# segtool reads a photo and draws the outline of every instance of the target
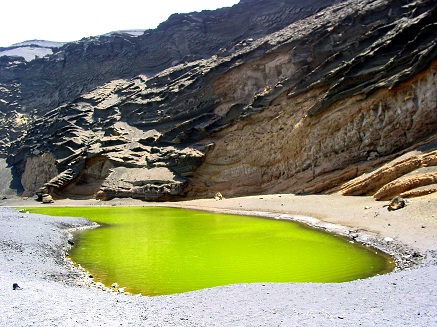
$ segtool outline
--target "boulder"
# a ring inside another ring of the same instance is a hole
[[[398,196],[396,196],[390,200],[388,206],[387,210],[392,211],[397,210],[405,207],[406,205],[406,201],[402,198]]]
[[[47,204],[54,203],[54,201],[51,195],[47,194],[43,194],[42,197],[42,203]]]
[[[224,200],[224,199],[223,195],[219,192],[217,192],[214,197],[214,198],[216,201],[220,200]]]

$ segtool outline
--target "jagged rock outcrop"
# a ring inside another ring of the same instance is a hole
[[[324,25],[311,19],[316,27],[327,34],[311,33],[311,37],[299,39],[298,24],[293,25],[294,47],[281,44],[281,49],[301,50],[303,63],[283,75],[291,77],[283,81],[271,84],[255,102],[259,104],[259,113],[240,121],[209,139],[215,146],[198,169],[192,183],[194,195],[201,196],[226,189],[228,194],[236,195],[277,192],[312,193],[327,192],[345,182],[382,165],[390,156],[436,133],[436,67],[432,59],[428,59],[429,66],[420,73],[411,73],[415,62],[420,62],[418,48],[413,51],[418,55],[408,58],[411,53],[403,50],[411,47],[404,29],[409,30],[413,24],[415,29],[420,30],[416,19],[408,14],[388,25],[379,25],[391,19],[387,14],[396,12],[393,2],[376,1],[355,9],[351,2],[335,6],[336,17],[331,16],[332,11],[328,10],[320,13],[320,17],[328,18],[331,24]],[[232,89],[241,98],[239,91],[246,87],[245,79],[250,76],[256,76],[253,67],[269,67],[265,62],[255,61],[236,71],[237,78],[227,75],[224,90]],[[274,64],[276,71],[290,67],[294,59],[288,60],[290,52],[284,51],[282,55],[284,65],[277,65],[280,54],[267,56]],[[428,46],[421,48],[426,58],[435,58],[435,41],[430,35],[422,38],[429,41]],[[377,90],[371,89],[376,85],[368,83],[369,73],[381,76]],[[402,68],[398,66],[391,76],[386,69],[398,60],[408,64]],[[418,15],[427,22],[435,21],[435,7],[428,12],[428,18],[423,14]],[[335,96],[337,101],[331,104],[326,103],[327,95]],[[432,27],[425,22],[424,30],[432,31]],[[416,35],[410,34],[411,42],[417,42]],[[287,83],[297,90],[289,91]],[[398,32],[405,36],[400,42]],[[342,75],[335,75],[338,69],[342,70]],[[362,22],[356,26],[353,21]],[[258,76],[265,72],[260,69]],[[409,79],[403,70],[408,71]],[[342,92],[334,94],[335,89]]]
[[[14,56],[0,56],[0,133],[3,137],[0,141],[0,155],[5,153],[10,140],[14,139],[29,127],[28,122],[59,106],[75,100],[79,96],[103,84],[119,79],[129,79],[141,74],[152,76],[167,68],[180,63],[187,63],[209,58],[214,55],[228,55],[247,44],[244,40],[261,38],[340,0],[331,0],[327,2],[318,0],[297,0],[275,1],[250,0],[242,2],[232,7],[217,10],[173,15],[154,30],[147,30],[140,36],[122,32],[103,35],[61,45],[57,48],[51,48],[53,54],[30,61]],[[9,49],[0,49],[4,53],[17,47],[13,46]]]
[[[381,166],[407,149],[433,137],[437,131],[436,44],[435,35],[436,7],[432,1],[384,0],[307,2],[247,0],[232,8],[198,14],[174,16],[155,31],[146,32],[145,40],[160,34],[165,45],[157,55],[139,63],[129,47],[110,58],[119,60],[103,77],[95,70],[107,68],[108,61],[103,60],[101,65],[85,56],[77,69],[67,80],[81,81],[82,89],[73,87],[64,91],[75,99],[30,120],[26,132],[8,148],[8,161],[19,174],[26,174],[28,159],[48,152],[54,157],[58,175],[44,183],[52,195],[64,196],[132,197],[153,200],[195,197],[211,197],[219,191],[226,196],[281,192],[310,193],[333,192],[352,179]],[[134,69],[124,75],[119,73],[128,64],[143,72],[132,79],[125,79]],[[100,53],[102,39],[95,44],[90,43],[87,52],[77,50],[76,54]],[[86,65],[97,66],[81,79],[77,77]],[[64,46],[63,50],[79,47],[81,43]],[[244,24],[236,23],[234,17],[238,14]]]

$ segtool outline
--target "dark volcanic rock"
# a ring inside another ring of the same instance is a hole
[[[293,22],[308,16],[332,3],[340,1],[336,0],[327,1],[311,0],[263,1],[262,0],[243,1],[234,7],[217,10],[173,15],[155,30],[147,30],[143,35],[135,36],[125,33],[114,33],[97,37],[87,38],[52,49],[54,53],[28,62],[23,58],[0,56],[0,122],[0,134],[4,136],[0,144],[0,155],[4,155],[9,142],[17,137],[20,133],[28,128],[27,122],[39,117],[48,111],[68,102],[100,85],[117,79],[130,78],[140,74],[151,76],[176,64],[209,58],[216,54],[226,55],[245,45],[243,40],[260,38]],[[1,49],[5,54],[7,49]]]
[[[232,8],[174,16],[154,30],[136,38],[125,35],[107,36],[67,44],[49,57],[27,63],[5,59],[0,72],[3,94],[8,96],[0,110],[9,118],[15,107],[21,125],[11,126],[11,119],[4,119],[2,134],[17,138],[8,150],[8,162],[19,174],[26,193],[36,192],[44,183],[50,194],[61,196],[133,197],[148,200],[203,196],[226,191],[233,195],[283,191],[320,192],[338,185],[358,174],[340,173],[334,178],[327,173],[343,171],[356,164],[395,153],[434,133],[437,126],[435,111],[436,8],[433,1],[356,0],[323,2],[319,1],[263,1],[247,0]],[[45,174],[44,181],[33,179],[31,171],[39,171],[49,164],[57,168]]]

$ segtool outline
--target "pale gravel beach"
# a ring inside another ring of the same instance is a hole
[[[406,208],[392,212],[387,212],[383,202],[376,202],[367,197],[316,196],[264,195],[215,201],[210,199],[167,203],[148,203],[132,200],[117,199],[107,202],[98,202],[94,200],[59,200],[54,205],[66,206],[101,205],[164,205],[233,213],[261,215],[279,219],[295,218],[311,225],[351,236],[356,240],[382,247],[399,259],[401,264],[413,266],[380,276],[344,283],[261,283],[232,285],[167,296],[147,297],[111,293],[82,285],[83,276],[65,258],[69,237],[67,229],[91,224],[86,219],[58,218],[22,213],[7,207],[41,206],[33,200],[8,199],[0,201],[0,326],[437,326],[437,197],[432,195],[410,200]],[[22,290],[12,290],[13,283],[18,283]]]

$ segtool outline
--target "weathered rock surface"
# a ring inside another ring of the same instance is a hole
[[[373,195],[376,200],[385,200],[390,198],[394,195],[400,194],[423,186],[427,186],[433,184],[437,184],[437,173],[427,173],[425,174],[418,174],[414,176],[410,177],[405,177],[401,179],[392,182],[384,186],[380,189]]]
[[[430,194],[437,192],[437,185],[428,185],[424,187],[418,187],[414,189],[404,192],[401,193],[400,196],[405,198],[416,197],[422,196]]]
[[[5,152],[9,142],[29,127],[28,122],[59,106],[73,101],[79,96],[105,83],[121,78],[128,79],[143,74],[150,77],[167,68],[180,63],[187,63],[209,58],[214,55],[228,55],[247,45],[246,39],[258,39],[278,30],[298,20],[311,15],[330,4],[342,1],[299,0],[273,1],[251,0],[242,2],[234,7],[217,10],[173,15],[154,30],[147,30],[141,35],[123,32],[106,34],[98,37],[88,38],[51,48],[52,54],[28,62],[25,58],[9,55],[17,46],[9,48],[0,48],[0,133],[3,137],[0,141],[0,152]]]
[[[437,91],[435,23],[437,11],[433,1],[384,0],[346,1],[267,1],[247,0],[230,9],[174,16],[155,30],[135,39],[125,36],[91,39],[65,45],[58,52],[31,65],[5,61],[0,70],[4,93],[9,97],[1,110],[9,115],[17,108],[23,111],[24,124],[12,128],[4,121],[2,127],[11,131],[4,140],[17,139],[10,147],[6,140],[2,151],[8,155],[8,162],[26,182],[25,193],[43,186],[58,196],[132,197],[153,200],[187,197],[213,197],[218,191],[227,196],[281,192],[316,193],[340,190],[345,194],[372,194],[385,184],[403,175],[394,172],[395,178],[386,178],[378,188],[371,182],[344,183],[373,170],[419,144],[431,144],[437,130]],[[32,181],[33,162],[44,154],[52,155],[57,172]],[[12,84],[19,71],[28,72],[36,87],[22,90],[23,85]],[[420,153],[422,160],[435,160],[430,151]],[[43,71],[47,72],[51,82],[35,76]],[[63,75],[62,85],[53,79],[61,70]],[[54,88],[56,95],[42,100],[44,94],[53,94]],[[31,101],[33,111],[26,111]]]
[[[45,183],[53,178],[58,175],[57,169],[56,168],[55,159],[51,153],[42,153],[44,154],[29,157],[26,161],[26,165],[23,173],[21,177],[21,183],[24,189],[23,196],[33,196]]]
[[[364,174],[340,186],[338,192],[344,195],[373,195],[376,200],[386,200],[398,195],[405,197],[411,197],[434,193],[433,189],[437,188],[437,182],[436,178],[437,170],[437,143],[435,139],[433,142],[428,141],[426,146],[419,147],[399,157],[368,174]]]

